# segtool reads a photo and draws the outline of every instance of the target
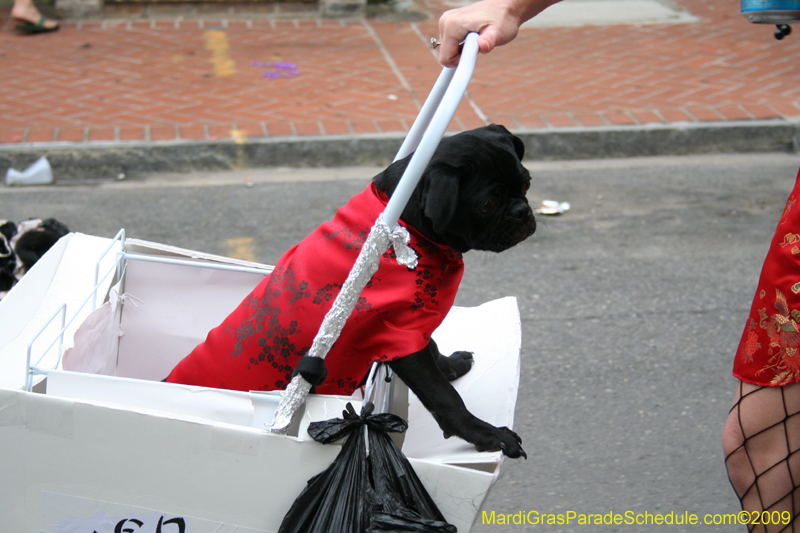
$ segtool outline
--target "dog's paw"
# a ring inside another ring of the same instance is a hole
[[[443,372],[448,380],[452,381],[466,374],[472,367],[474,363],[474,360],[472,352],[462,351],[457,351],[445,358],[448,362],[447,369],[444,369]]]
[[[527,455],[521,445],[522,439],[514,432],[506,427],[494,428],[493,435],[485,441],[480,443],[475,443],[475,446],[478,451],[502,451],[508,458],[517,458],[522,457],[527,459]]]

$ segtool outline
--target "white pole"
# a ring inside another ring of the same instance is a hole
[[[478,52],[477,33],[470,33],[465,40],[459,65],[454,69],[445,68],[440,77],[453,77],[428,125],[405,171],[381,216],[388,227],[392,229],[396,226],[402,212],[447,129],[467,88],[473,73]],[[437,84],[423,107],[424,111],[432,97],[439,97],[434,92],[439,84],[437,80]],[[422,119],[421,115],[412,127],[412,131]],[[405,144],[400,150],[412,151]],[[447,71],[455,71],[451,73],[446,75]]]

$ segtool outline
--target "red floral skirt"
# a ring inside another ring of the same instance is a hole
[[[777,228],[765,260],[747,323],[734,362],[733,375],[742,381],[762,386],[780,386],[800,381],[800,206],[795,203],[800,196],[800,172]]]

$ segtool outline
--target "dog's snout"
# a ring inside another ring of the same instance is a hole
[[[511,215],[522,220],[526,221],[531,218],[533,218],[533,214],[529,205],[527,202],[517,202],[511,206]]]
[[[501,248],[506,249],[523,241],[534,234],[536,229],[536,221],[532,210],[526,200],[513,200],[505,212],[506,216],[504,220],[506,237],[503,241]]]

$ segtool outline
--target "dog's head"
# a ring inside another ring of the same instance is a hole
[[[525,150],[522,141],[500,125],[492,125],[442,139],[404,211],[401,218],[431,240],[448,246],[463,253],[471,249],[501,252],[517,244],[533,234],[536,227],[534,216],[526,198],[531,178],[528,171],[520,164]],[[375,178],[377,188],[391,196],[411,156],[394,163]]]

